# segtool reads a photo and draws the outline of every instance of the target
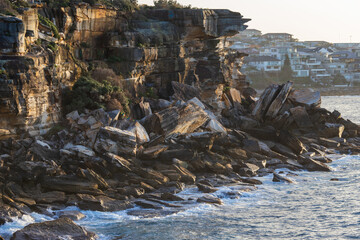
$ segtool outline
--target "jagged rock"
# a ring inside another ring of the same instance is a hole
[[[173,98],[177,100],[180,100],[187,101],[195,97],[199,99],[200,99],[200,91],[197,89],[189,85],[183,84],[178,82],[172,81],[171,83],[174,93]]]
[[[89,148],[81,145],[74,145],[70,143],[66,144],[68,145],[65,145],[64,149],[67,150],[75,152],[80,158],[89,157],[94,157],[96,153]]]
[[[206,196],[199,197],[197,200],[197,202],[201,203],[216,204],[221,205],[223,204],[222,200],[211,195],[204,195]]]
[[[272,102],[269,107],[266,113],[266,117],[271,119],[275,118],[278,113],[285,102],[292,88],[293,84],[292,82],[288,82],[280,86],[279,92],[276,97]]]
[[[293,135],[288,132],[284,131],[280,131],[279,138],[280,142],[294,151],[294,153],[299,154],[300,154],[305,150],[305,146],[303,144],[297,137]]]
[[[34,239],[41,240],[60,240],[66,238],[72,239],[87,240],[93,240],[97,239],[97,234],[88,231],[84,228],[75,224],[71,219],[63,217],[65,218],[60,218],[56,220],[39,223],[34,223],[27,226],[21,230],[15,232],[11,239],[14,240]]]
[[[78,221],[86,217],[84,214],[78,211],[60,211],[58,214],[59,218],[61,218],[65,217],[70,219],[74,221]]]
[[[53,204],[54,203],[65,203],[67,198],[66,197],[64,192],[58,191],[51,191],[53,192],[48,192],[39,194],[34,196],[37,203]]]
[[[331,148],[335,148],[340,147],[340,143],[339,143],[336,141],[329,139],[323,138],[319,138],[319,143],[324,146]]]
[[[217,191],[218,189],[211,186],[199,183],[197,183],[196,186],[198,187],[199,191],[206,193],[212,193]]]
[[[159,156],[160,159],[167,162],[172,161],[172,159],[176,158],[181,160],[184,161],[191,161],[194,157],[195,152],[189,149],[174,149],[172,150],[166,150],[161,152]]]
[[[135,122],[134,126],[133,126],[127,130],[137,135],[136,136],[136,139],[138,144],[143,144],[150,141],[150,138],[146,130],[139,122]]]
[[[323,163],[312,159],[310,158],[302,158],[303,164],[306,169],[310,171],[324,171],[328,172],[332,171],[330,167]]]
[[[150,179],[159,181],[161,183],[165,183],[169,181],[169,178],[165,176],[159,172],[152,169],[147,168],[147,169],[140,168],[136,170],[136,173],[140,176],[147,179]]]
[[[112,153],[107,153],[105,154],[110,163],[118,169],[129,171],[131,171],[130,167],[131,165],[131,163],[127,160],[119,156]]]
[[[321,96],[319,91],[314,91],[310,89],[299,89],[301,90],[296,90],[290,93],[289,98],[295,105],[305,106],[308,109],[313,108],[320,107],[321,101]]]
[[[0,226],[6,223],[7,222],[11,222],[14,220],[12,219],[16,217],[20,218],[23,214],[20,211],[15,208],[5,204],[0,203]],[[0,195],[1,197],[1,193]]]
[[[181,176],[181,180],[182,182],[195,183],[196,179],[196,176],[190,172],[190,171],[183,167],[175,165],[173,165],[175,169]]]
[[[325,123],[325,125],[323,129],[320,129],[319,133],[322,137],[326,138],[330,138],[337,137],[341,138],[343,133],[345,129],[344,125],[341,124]]]
[[[228,149],[227,154],[231,157],[236,160],[244,160],[248,159],[248,157],[246,151],[242,149],[238,148],[234,148],[232,149]]]
[[[86,194],[77,194],[78,202],[78,206],[79,208],[84,210],[101,211],[108,211],[110,212],[115,211],[119,211],[127,209],[132,207],[131,203],[127,201],[118,200],[105,196],[94,196]]]
[[[167,201],[184,201],[184,199],[171,193],[162,193],[161,195],[161,199]]]
[[[40,160],[44,161],[49,160],[56,160],[60,158],[60,154],[59,150],[51,148],[48,143],[38,140],[36,140],[33,144],[29,150],[33,154]]]
[[[142,200],[136,200],[135,203],[136,204],[144,208],[157,209],[163,209],[164,207],[160,204],[152,201]]]
[[[84,172],[86,177],[87,177],[89,181],[96,183],[102,189],[106,189],[110,187],[108,183],[98,174],[91,169],[87,168]]]
[[[69,177],[65,176],[66,177],[45,177],[41,184],[43,188],[50,190],[57,191],[62,191],[68,193],[83,193],[98,194],[102,192],[98,189],[98,185],[94,183],[86,182],[85,182],[73,177]]]
[[[182,106],[178,107],[171,107],[163,110],[150,116],[146,121],[145,126],[148,131],[154,132],[158,134],[168,136],[174,134],[179,134],[192,133],[201,126],[208,120],[208,114],[201,108],[197,105],[192,102],[188,102],[188,103]]]
[[[234,88],[230,88],[229,92],[229,96],[232,103],[234,107],[239,108],[241,108],[242,107],[241,102],[242,104],[242,100],[240,91]]]
[[[112,127],[106,126],[99,129],[98,137],[95,143],[95,150],[100,153],[105,152],[110,152],[117,155],[121,154],[136,155],[137,144],[136,139],[136,135],[131,132]]]
[[[252,112],[252,115],[258,120],[259,120],[266,116],[265,115],[270,105],[277,94],[279,90],[280,87],[281,86],[272,84],[264,90],[258,101],[257,101],[255,106]]]
[[[207,125],[206,128],[214,132],[218,132],[222,133],[227,134],[227,132],[223,125],[220,122],[215,119],[211,119]]]
[[[288,178],[282,176],[274,172],[273,175],[273,180],[271,181],[276,182],[282,182],[293,183],[293,181]]]
[[[296,123],[299,128],[308,128],[313,127],[313,125],[305,108],[306,107],[297,106],[299,107],[291,108],[290,111]]]
[[[145,160],[149,159],[153,159],[158,158],[161,153],[165,151],[169,148],[167,145],[157,145],[155,146],[154,146],[147,148],[141,153],[140,158]],[[166,156],[163,158],[167,158]]]

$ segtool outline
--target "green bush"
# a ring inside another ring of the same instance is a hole
[[[108,111],[119,109],[123,111],[127,115],[130,113],[129,102],[128,98],[124,90],[120,86],[110,82],[106,78],[100,82],[96,80],[89,76],[82,76],[73,86],[72,90],[67,90],[63,92],[63,106],[66,113],[76,110],[83,113],[85,109],[92,110],[102,108]]]
[[[183,5],[179,3],[175,0],[154,0],[154,6],[155,8],[168,9],[181,9],[186,8],[190,9],[191,7],[191,5]]]
[[[47,18],[39,14],[38,15],[40,23],[44,25],[49,27],[51,30],[55,38],[60,39],[60,36],[57,28],[54,23]]]

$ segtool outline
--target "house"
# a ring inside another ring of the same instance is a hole
[[[348,68],[346,63],[342,62],[328,62],[330,63],[325,63],[324,65],[328,72],[332,75],[340,74],[343,75],[347,73],[348,72]]]
[[[254,29],[247,29],[245,30],[240,32],[238,35],[239,36],[242,38],[246,38],[249,39],[253,37],[260,37],[262,34],[260,30]]]
[[[246,57],[244,60],[244,68],[249,67],[253,67],[260,71],[271,72],[277,72],[281,70],[281,65],[282,67],[281,60],[278,59],[270,56],[253,56],[251,57]]]
[[[310,75],[310,71],[308,67],[304,64],[292,64],[291,66],[294,73],[293,77],[309,77]]]
[[[355,59],[358,59],[357,55],[354,53],[350,51],[338,51],[329,55],[329,60],[332,62],[336,61],[351,62],[355,61]]]
[[[261,36],[269,41],[276,41],[289,42],[293,40],[293,35],[286,33],[268,33]]]

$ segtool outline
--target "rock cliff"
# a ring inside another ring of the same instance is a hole
[[[0,77],[0,123],[4,133],[19,134],[25,131],[34,135],[44,132],[61,118],[61,92],[63,88],[71,87],[82,71],[89,66],[106,65],[125,78],[124,82],[136,95],[139,89],[145,85],[155,88],[159,96],[165,99],[172,95],[171,82],[175,81],[188,84],[202,89],[201,96],[206,103],[217,108],[222,105],[221,99],[224,86],[232,86],[240,89],[245,83],[245,78],[238,72],[244,54],[232,53],[225,49],[225,39],[246,28],[245,23],[250,19],[244,19],[241,14],[225,10],[182,9],[168,10],[143,9],[132,13],[126,13],[99,6],[90,6],[86,4],[80,4],[72,7],[55,9],[43,8],[23,9],[17,17],[0,16],[0,60],[0,69],[2,69]],[[38,20],[38,14],[50,20],[54,23],[60,33],[57,39],[51,27]]]

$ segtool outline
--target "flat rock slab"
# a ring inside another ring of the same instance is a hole
[[[77,221],[82,219],[86,217],[84,214],[78,211],[62,211],[58,213],[59,218],[65,217],[69,218],[74,221]]]
[[[20,230],[14,233],[11,239],[14,240],[34,239],[39,240],[61,240],[65,239],[88,240],[93,240],[97,239],[97,234],[88,231],[84,228],[75,224],[71,219],[63,217],[65,218],[60,218],[56,220],[43,222],[41,223],[37,223],[31,224]]]

